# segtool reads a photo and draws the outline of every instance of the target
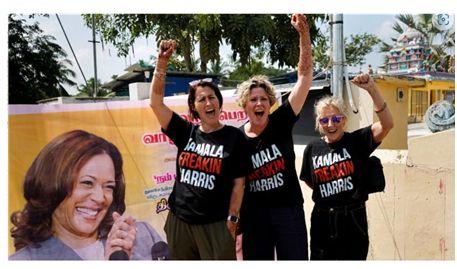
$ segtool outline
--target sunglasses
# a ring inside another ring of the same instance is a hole
[[[194,86],[201,82],[212,82],[212,78],[203,78],[205,79],[195,80],[190,82],[189,84],[190,86]]]
[[[324,126],[328,125],[330,120],[335,124],[339,124],[341,121],[343,117],[343,115],[335,115],[330,118],[326,117],[322,118],[319,118],[319,123]]]

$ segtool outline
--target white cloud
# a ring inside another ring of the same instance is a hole
[[[391,41],[390,41],[392,37],[397,37],[399,34],[394,30],[392,29],[393,25],[394,27],[395,21],[390,21],[390,20],[382,23],[378,30],[376,34],[379,38],[388,43],[391,43]]]
[[[135,61],[143,60],[147,62],[150,62],[150,56],[152,55],[157,56],[158,50],[157,52],[157,47],[155,43],[149,42],[147,45],[144,41],[144,44],[135,44],[134,47],[135,57],[131,57],[137,60]]]
[[[44,32],[45,34],[50,35],[56,36],[56,35],[61,33],[62,31],[59,24],[58,24],[56,20],[50,20],[46,18],[46,19],[38,21],[40,22],[40,27]]]

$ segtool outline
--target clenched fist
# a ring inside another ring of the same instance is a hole
[[[293,14],[292,18],[291,19],[291,23],[294,27],[299,33],[301,36],[301,34],[305,34],[309,32],[309,25],[308,25],[306,16],[302,14]]]
[[[164,60],[168,61],[171,57],[173,53],[176,49],[177,48],[176,43],[174,40],[164,40],[160,42],[158,58],[160,60]]]
[[[375,86],[374,82],[371,77],[367,74],[362,74],[355,77],[355,78],[351,80],[351,82],[359,87],[364,89],[370,92],[374,90],[374,86]]]

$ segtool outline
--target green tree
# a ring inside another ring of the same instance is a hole
[[[356,66],[364,64],[366,55],[372,52],[376,49],[376,46],[382,42],[376,35],[365,33],[359,35],[350,35],[349,39],[346,37],[344,38],[347,66]],[[319,72],[324,71],[328,66],[329,68],[331,54],[330,45],[328,36],[319,41],[317,45],[313,50],[314,69]]]
[[[60,96],[69,96],[63,84],[73,86],[77,84],[70,79],[76,77],[75,73],[67,67],[72,65],[71,61],[66,59],[67,54],[58,44],[54,43],[55,38],[49,35],[44,35],[38,24],[28,25],[24,19],[17,19],[16,14],[8,14],[8,71],[9,75],[8,94],[10,104],[35,104],[38,100]]]
[[[93,97],[93,92],[95,88],[95,80],[92,76],[88,81],[88,84],[81,84],[77,87],[78,93],[76,96],[81,97]],[[104,97],[113,96],[116,94],[108,89],[98,87],[97,94],[96,96],[100,97]],[[97,79],[97,85],[102,85],[105,84],[100,81],[102,80]]]
[[[345,40],[345,47],[346,59],[349,66],[354,66],[361,65],[365,63],[365,56],[370,53],[374,51],[375,47],[382,41],[375,35],[365,33],[360,35],[350,35],[349,41],[346,37]]]
[[[178,44],[177,54],[183,56],[188,71],[192,72],[197,70],[197,66],[193,60],[194,48],[198,41],[200,51],[200,72],[207,72],[207,64],[211,61],[220,60],[219,49],[223,39],[233,49],[232,57],[235,61],[239,59],[242,66],[249,65],[252,49],[262,49],[269,50],[269,59],[272,65],[277,62],[280,67],[286,65],[290,67],[295,66],[298,62],[299,50],[298,35],[295,30],[290,24],[291,15],[283,14],[180,14],[96,14],[95,19],[96,28],[101,32],[105,41],[113,44],[118,50],[118,56],[127,56],[137,37],[155,35],[158,41],[165,39],[175,39]],[[314,21],[318,19],[326,19],[324,14],[307,14],[311,30],[312,40],[319,40],[321,35]],[[87,26],[91,27],[92,15],[87,14],[83,15]]]
[[[179,56],[175,54],[173,54],[170,59],[168,63],[167,70],[172,71],[185,71],[187,70],[185,61]],[[152,55],[150,57],[151,62],[150,62],[146,64],[154,66],[156,62],[157,58],[156,56]]]
[[[239,58],[241,66],[249,65],[254,56],[252,52],[256,49],[264,52],[267,56],[268,62],[273,65],[277,63],[280,68],[285,66],[294,67],[298,64],[299,54],[299,36],[294,28],[290,23],[291,18],[291,14],[229,14],[225,15],[221,15],[221,22],[223,30],[223,37],[231,47],[233,51],[232,59],[236,61]],[[328,19],[324,14],[307,14],[307,21],[310,27],[311,40],[316,44],[324,37],[316,25],[316,21],[324,21]]]
[[[223,38],[227,41],[225,42],[230,45],[232,50],[232,59],[239,62],[240,66],[244,68],[249,65],[253,65],[255,61],[254,57],[252,55],[252,50],[263,46],[268,36],[271,35],[274,27],[273,22],[269,17],[269,15],[263,14],[225,14],[221,16],[221,23],[224,30]]]
[[[231,67],[230,64],[220,59],[219,60],[213,61],[210,62],[210,65],[208,69],[208,72],[212,74],[217,74],[219,77],[219,83],[223,86],[231,86],[230,81],[228,81]]]
[[[273,29],[267,39],[266,50],[267,48],[270,65],[277,63],[280,68],[285,66],[290,67],[296,67],[298,63],[300,51],[299,46],[299,36],[295,28],[291,26],[290,20],[292,16],[285,14],[277,14],[273,15],[268,15],[268,18],[272,20]],[[316,25],[317,22],[324,23],[328,20],[328,16],[324,14],[306,14],[308,24],[310,28],[310,35],[313,46],[313,52],[320,45],[325,38],[325,34],[320,31],[320,27]]]
[[[199,43],[200,65],[200,71],[207,74],[207,64],[211,61],[215,62],[220,60],[219,48],[222,43],[222,29],[221,25],[220,16],[214,14],[210,15],[206,14],[197,15],[199,26],[199,33],[198,37]]]
[[[312,51],[313,57],[313,69],[318,72],[321,72],[325,70],[329,67],[330,61],[330,53],[329,36],[324,36],[314,47]]]
[[[241,82],[246,80],[255,75],[264,75],[269,77],[279,76],[292,71],[289,69],[278,69],[272,66],[266,66],[264,62],[265,53],[261,50],[257,50],[253,55],[251,59],[247,65],[241,64],[240,60],[236,61],[233,61],[234,71],[230,72],[228,80],[225,86],[235,86]]]
[[[209,73],[220,75],[218,76],[222,78],[226,78],[228,77],[230,65],[226,62],[219,59],[218,60],[210,62],[210,66],[208,70]]]
[[[196,70],[195,61],[191,60],[194,52],[194,44],[198,39],[200,43],[200,54],[203,59],[201,69],[206,72],[206,63],[210,60],[219,58],[220,25],[218,15],[204,14],[182,14],[178,15],[170,14],[96,14],[95,19],[96,28],[100,29],[101,33],[106,41],[112,43],[118,50],[118,56],[127,56],[133,45],[135,40],[142,36],[147,37],[151,35],[155,35],[158,41],[158,45],[161,40],[168,39],[173,39],[177,41],[178,45],[177,53],[183,56],[188,71],[192,72]],[[92,16],[84,13],[83,17],[88,27],[92,28]]]

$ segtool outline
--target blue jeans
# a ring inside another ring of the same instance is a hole
[[[271,207],[252,210],[242,212],[241,219],[241,224],[243,236],[242,248],[244,260],[275,260],[275,249],[277,260],[308,260],[308,250],[307,233],[304,214],[303,205],[298,205],[282,206]]]
[[[369,242],[365,203],[363,202],[348,206],[336,207],[328,207],[315,205],[311,218],[311,260],[366,260],[368,252]]]

